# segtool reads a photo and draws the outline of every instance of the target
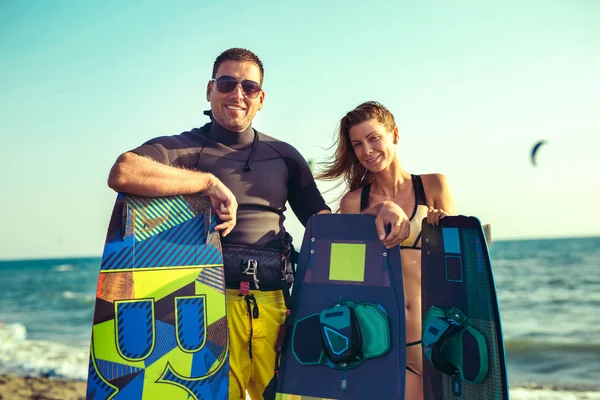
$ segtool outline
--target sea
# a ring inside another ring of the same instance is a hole
[[[561,239],[494,241],[490,248],[493,270],[499,301],[507,358],[511,399],[600,399],[600,237]],[[86,380],[91,327],[100,258],[71,258],[0,261],[0,373]]]

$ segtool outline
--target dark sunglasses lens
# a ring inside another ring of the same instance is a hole
[[[246,95],[247,96],[251,98],[256,98],[259,93],[261,89],[260,85],[256,82],[248,80],[246,80],[241,83],[242,89]]]
[[[222,76],[216,80],[217,86],[217,90],[222,93],[228,93],[232,91],[236,88],[238,84],[238,80],[236,78],[228,76]],[[253,99],[257,97],[261,89],[260,84],[254,81],[249,80],[245,80],[241,82],[241,86],[243,91],[246,96]]]
[[[221,77],[217,79],[217,90],[222,93],[228,93],[234,90],[237,85],[237,81],[235,78],[229,77]]]

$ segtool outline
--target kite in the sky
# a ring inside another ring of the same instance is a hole
[[[544,140],[539,140],[541,141],[536,142],[531,151],[531,161],[534,166],[537,166],[536,161],[536,155],[538,151],[543,144],[548,143]]]

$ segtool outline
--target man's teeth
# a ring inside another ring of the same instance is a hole
[[[226,104],[226,108],[236,110],[242,110],[242,108],[240,107],[233,106],[227,105]]]

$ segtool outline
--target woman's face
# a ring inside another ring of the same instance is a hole
[[[379,172],[387,168],[396,157],[396,147],[395,145],[397,132],[390,132],[381,124],[376,120],[372,119],[361,123],[350,128],[349,133],[349,137],[356,156],[361,164],[371,172]]]

